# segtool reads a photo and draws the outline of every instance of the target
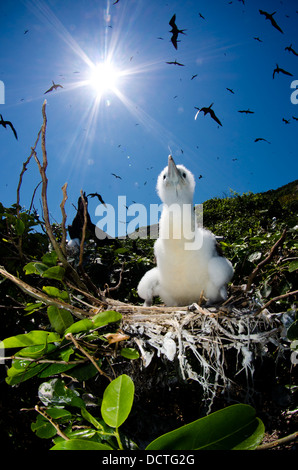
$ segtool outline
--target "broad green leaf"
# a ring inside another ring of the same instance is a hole
[[[239,405],[233,405],[213,413],[207,416],[159,437],[148,445],[146,450],[240,450],[245,450],[254,449],[262,440],[264,433],[264,426],[261,420],[255,416],[255,410],[249,405],[237,404]]]
[[[42,262],[48,266],[56,266],[58,258],[58,257],[55,251],[51,251],[42,256]]]
[[[45,378],[53,376],[70,370],[76,367],[76,366],[77,365],[73,364],[72,364],[50,363],[52,364],[46,364],[46,365],[40,373],[38,373],[38,377],[43,378]]]
[[[48,408],[47,407],[46,412],[51,418],[56,419],[66,418],[70,419],[72,415],[69,411],[63,408],[58,408],[54,407],[52,408]]]
[[[60,342],[60,337],[57,333],[40,330],[33,330],[26,334],[22,334],[10,337],[3,340],[4,348],[13,348],[24,347],[32,345],[43,345],[49,343],[56,342]]]
[[[24,270],[26,275],[31,274],[35,274],[42,275],[48,268],[48,266],[47,265],[40,262],[31,262],[27,264],[26,264],[23,269]]]
[[[57,333],[62,334],[63,334],[66,329],[71,325],[73,324],[73,318],[71,314],[68,310],[63,309],[53,305],[47,307],[47,313],[52,327]]]
[[[288,267],[289,272],[295,272],[293,271],[298,270],[298,260],[296,260],[292,261],[289,265],[289,269]]]
[[[51,286],[43,286],[42,289],[48,295],[59,299],[65,302],[68,302],[69,300],[69,296],[67,292],[66,291],[62,291],[55,287]]]
[[[18,383],[26,381],[34,376],[38,375],[38,373],[42,371],[42,369],[46,367],[46,364],[37,364],[33,362],[24,360],[14,360],[11,367],[7,370],[7,376],[5,380],[7,384],[12,385],[18,384]]]
[[[47,353],[53,352],[53,351],[58,348],[52,343],[49,344],[45,343],[46,344],[28,346],[18,351],[16,355],[17,357],[32,358],[36,359]]]
[[[298,320],[295,320],[290,326],[287,331],[287,336],[290,341],[297,340],[298,338]]]
[[[93,317],[92,316],[92,321],[93,323],[95,328],[119,321],[122,317],[122,315],[118,312],[112,310],[110,311],[104,311],[97,314]]]
[[[14,225],[16,232],[17,235],[19,236],[23,234],[25,229],[25,225],[23,221],[21,219],[17,218],[16,219]]]
[[[123,348],[122,350],[121,348],[120,354],[124,357],[128,359],[134,360],[139,358],[139,353],[136,349],[132,348]]]
[[[76,322],[69,326],[64,333],[65,336],[67,333],[71,333],[75,334],[88,331],[95,327],[92,321],[92,320],[87,319],[83,319]]]
[[[85,408],[82,408],[81,411],[82,417],[88,421],[90,423],[97,429],[104,430],[104,427],[100,424],[98,420],[91,415]]]
[[[43,383],[39,386],[38,393],[39,398],[45,406],[60,406],[67,405],[81,408],[86,406],[84,402],[79,396],[79,394],[76,390],[72,390],[65,386],[65,383],[60,379],[56,378]]]
[[[77,379],[78,381],[83,382],[88,380],[98,374],[98,371],[94,365],[89,361],[86,364],[80,365],[75,366],[73,369],[68,372],[68,375],[72,377]],[[101,360],[99,360],[95,362],[97,363],[100,368],[101,366]]]
[[[104,392],[101,408],[102,417],[107,424],[113,428],[117,428],[127,419],[132,407],[134,395],[134,384],[130,377],[124,374],[123,374],[111,382],[107,387]]]
[[[36,434],[39,438],[43,438],[48,439],[54,437],[57,433],[57,431],[53,425],[47,419],[40,415],[38,415],[36,421],[31,424],[31,430],[36,433]]]
[[[58,280],[60,281],[63,280],[65,272],[65,269],[61,266],[52,266],[45,271],[43,272],[42,277],[47,278]]]
[[[71,439],[69,440],[65,440],[53,446],[50,450],[113,450],[111,447],[106,444],[104,444],[85,439]]]
[[[32,313],[37,310],[38,310],[44,306],[43,302],[35,302],[31,303],[27,303],[26,307],[23,310],[27,312],[27,316],[28,315]]]

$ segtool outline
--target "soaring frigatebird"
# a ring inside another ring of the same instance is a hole
[[[275,73],[280,73],[280,72],[286,75],[293,76],[293,74],[279,67],[277,63],[276,66],[276,67],[273,72],[273,80],[275,76]]]
[[[55,91],[58,87],[63,88],[63,86],[59,84],[55,84],[53,80],[52,81],[53,84],[44,94],[48,93],[54,90],[55,88]]]
[[[285,50],[286,50],[293,53],[294,55],[298,56],[298,54],[292,47],[292,43],[291,45],[286,47]]]
[[[178,29],[178,28],[175,22],[176,20],[176,14],[174,14],[169,23],[169,24],[172,28],[172,30],[170,31],[172,34],[171,41],[175,48],[176,50],[177,48],[177,44],[178,34],[184,34],[185,29],[182,30]]]
[[[177,62],[175,58],[175,61],[168,61],[165,63],[170,64],[181,66],[184,66],[184,64]]]
[[[5,129],[7,125],[10,126],[13,132],[16,139],[18,140],[17,133],[13,125],[10,121],[7,121],[3,120],[2,114],[0,114],[0,125],[2,125]]]
[[[274,16],[276,12],[274,12],[271,14],[268,13],[268,12],[261,10],[259,10],[260,14],[265,16],[265,18],[270,20],[273,27],[274,27],[279,31],[282,33],[283,33],[282,29],[280,28],[273,17],[273,14]]]
[[[208,107],[204,107],[200,108],[196,107],[194,108],[198,110],[198,111],[195,116],[195,120],[196,120],[199,113],[202,112],[204,113],[204,116],[206,116],[206,114],[210,114],[211,118],[217,122],[221,127],[222,125],[220,121],[215,114],[214,110],[212,109],[211,108],[213,104],[213,103]]]

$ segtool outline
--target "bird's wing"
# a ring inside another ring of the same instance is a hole
[[[294,75],[292,74],[291,73],[286,71],[287,70],[281,69],[280,70],[281,72],[287,75],[292,76]]]
[[[14,127],[10,121],[6,121],[6,124],[10,126],[13,132],[16,139],[18,140],[17,133]]]
[[[272,26],[273,26],[282,33],[283,33],[282,29],[280,28],[273,17],[271,17],[271,22]]]
[[[176,14],[174,14],[169,23],[169,25],[173,27],[173,28],[176,27],[175,21],[176,19]]]
[[[53,91],[54,87],[55,86],[53,86],[49,88],[44,94],[48,93],[52,91]]]
[[[173,34],[171,38],[171,41],[176,50],[177,50],[177,40],[178,34]]]
[[[215,112],[211,109],[209,109],[209,112],[213,120],[215,120],[221,127],[222,125],[220,121],[215,114]]]

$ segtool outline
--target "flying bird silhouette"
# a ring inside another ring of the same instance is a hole
[[[276,12],[274,12],[271,14],[268,13],[268,12],[261,10],[259,10],[260,14],[265,16],[265,18],[271,21],[272,26],[276,28],[276,29],[282,33],[283,33],[282,29],[280,28],[273,17],[273,14],[274,16]]]
[[[246,110],[240,110],[237,112],[241,113],[250,114],[254,114],[254,111],[252,111],[248,109]]]
[[[97,197],[101,203],[105,206],[106,206],[106,205],[101,196],[101,195],[96,192],[97,193],[91,193],[87,195],[87,198],[90,197],[92,198]]]
[[[176,61],[169,61],[165,63],[170,64],[181,66],[184,66],[184,64],[180,63],[175,60]]]
[[[63,88],[63,86],[59,84],[55,84],[53,80],[52,81],[53,84],[44,94],[48,93],[54,90],[55,88],[55,91],[58,87]]]
[[[226,88],[230,93],[235,94],[233,90],[229,88]]]
[[[293,119],[297,121],[298,121],[298,118],[294,116],[292,116]]]
[[[292,43],[291,45],[286,47],[285,50],[286,50],[293,53],[294,55],[298,56],[298,54],[292,47]]]
[[[115,174],[116,173],[111,173],[111,175],[112,175],[117,179],[122,179],[120,176]]]
[[[286,124],[290,124],[290,120],[288,120],[284,118],[282,118],[282,121]]]
[[[281,73],[280,72],[286,75],[293,76],[293,74],[279,67],[277,63],[276,66],[276,67],[273,72],[273,79],[275,78],[275,74],[277,73]]]
[[[170,32],[172,33],[171,41],[176,50],[177,50],[177,43],[178,35],[181,34],[185,34],[185,29],[182,30],[178,29],[178,28],[175,22],[176,20],[176,14],[174,14],[169,23],[169,24],[172,28]]]
[[[220,121],[216,115],[213,109],[211,109],[213,103],[208,107],[204,107],[200,108],[196,107],[194,108],[198,110],[195,116],[195,120],[196,120],[199,113],[202,112],[204,113],[204,117],[205,116],[208,114],[210,114],[211,118],[221,126],[222,126],[221,122]]]
[[[253,141],[255,142],[264,141],[270,144],[271,143],[267,140],[263,138],[257,138]]]
[[[192,80],[198,76],[198,74],[196,74],[192,76],[191,79]]]
[[[13,132],[16,139],[18,140],[17,133],[13,125],[10,121],[7,121],[3,120],[2,114],[0,114],[0,125],[2,125],[5,129],[7,125],[10,126]]]

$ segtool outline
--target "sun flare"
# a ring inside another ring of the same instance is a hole
[[[91,71],[89,82],[96,92],[99,97],[108,91],[115,91],[117,86],[119,76],[119,72],[113,64],[109,62],[104,62],[95,65]]]

